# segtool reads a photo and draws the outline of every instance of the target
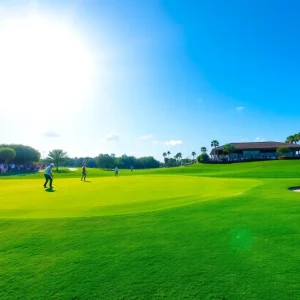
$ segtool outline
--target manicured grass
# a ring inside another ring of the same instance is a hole
[[[27,170],[17,170],[15,171],[11,171],[4,173],[0,173],[0,177],[9,177],[20,176],[20,175],[24,176],[31,175],[37,173],[37,171]]]
[[[220,198],[234,197],[260,184],[260,180],[246,179],[205,178],[180,176],[166,176],[147,176],[96,178],[87,182],[83,182],[78,179],[70,178],[56,181],[53,189],[43,189],[41,180],[34,180],[28,181],[20,179],[0,182],[0,188],[2,192],[0,196],[0,218],[19,218],[30,217],[39,218],[95,216],[120,214],[125,213],[129,214],[162,209]]]
[[[114,178],[110,172],[94,170],[89,171],[91,183],[80,182],[79,173],[63,172],[55,175],[55,192],[44,192],[42,174],[0,180],[0,299],[296,299],[300,298],[300,252],[298,248],[300,241],[300,193],[289,192],[288,187],[300,185],[300,161],[275,161],[268,162],[222,165],[200,165],[166,170],[122,171],[120,178]]]

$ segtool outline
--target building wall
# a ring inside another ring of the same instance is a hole
[[[237,153],[232,153],[230,154],[230,158],[234,159],[238,159],[245,158],[243,159],[260,158],[271,158],[278,157],[278,155],[276,152],[276,151],[271,152],[267,152],[258,150],[247,150]],[[292,156],[295,154],[292,152],[290,152],[285,155],[286,156]],[[228,157],[227,154],[226,157]]]

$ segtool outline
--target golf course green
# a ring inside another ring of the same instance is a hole
[[[115,177],[113,172],[93,169],[88,169],[88,182],[80,182],[80,170],[74,171],[63,169],[54,173],[54,186],[52,190],[43,188],[44,179],[42,172],[25,176],[0,176],[0,299],[210,299],[300,299],[300,214],[300,194],[288,189],[300,185],[300,161],[273,161],[217,165],[209,164],[163,169],[141,170],[120,170],[119,177]]]

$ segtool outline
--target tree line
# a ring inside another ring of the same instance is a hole
[[[119,157],[114,154],[100,154],[95,157],[81,157],[69,158],[66,152],[60,149],[56,149],[49,152],[48,157],[44,160],[47,162],[53,162],[58,169],[58,166],[73,167],[81,167],[85,163],[88,168],[93,168],[112,169],[116,167],[123,169],[128,169],[133,168],[137,169],[156,168],[160,167],[160,162],[154,159],[152,156],[136,158],[135,156],[128,156],[125,154]]]
[[[13,162],[20,165],[32,163],[40,161],[41,155],[39,151],[29,146],[22,145],[20,144],[0,144],[0,162],[5,163]]]
[[[165,152],[164,151],[162,155],[164,159],[164,162],[165,166],[170,167],[175,167],[181,165],[185,165],[195,163],[196,161],[201,162],[205,162],[209,160],[209,156],[207,154],[207,148],[205,147],[201,147],[200,150],[201,154],[195,159],[197,153],[194,151],[191,152],[192,159],[188,158],[182,158],[182,154],[183,153],[179,152],[173,156],[175,157],[170,157],[171,153],[170,151]],[[212,146],[217,147],[219,146],[219,142],[215,140],[211,142]]]
[[[0,144],[0,163],[28,164],[39,163],[45,164],[52,162],[56,165],[57,170],[59,166],[74,167],[81,167],[85,163],[88,168],[97,168],[111,169],[117,166],[120,168],[134,168],[138,169],[149,168],[157,168],[161,166],[160,162],[151,156],[137,158],[134,156],[128,156],[125,154],[119,157],[114,154],[100,154],[96,157],[78,157],[72,158],[68,156],[67,152],[61,149],[55,149],[49,152],[45,159],[41,159],[41,153],[37,150],[29,146],[18,144]]]
[[[157,168],[162,166],[173,167],[181,165],[191,164],[197,162],[208,162],[209,158],[206,147],[201,147],[199,157],[194,150],[191,153],[192,159],[188,157],[184,159],[181,152],[176,153],[172,158],[171,156],[171,151],[163,152],[164,164],[162,164],[152,156],[136,158],[135,156],[128,156],[125,154],[119,157],[114,154],[100,154],[95,157],[78,157],[70,158],[64,150],[60,149],[55,149],[49,152],[47,158],[42,160],[40,152],[32,147],[20,144],[0,144],[0,163],[5,163],[7,164],[11,162],[18,164],[43,163],[54,162],[58,169],[58,166],[75,167],[81,167],[85,163],[88,168],[95,168],[112,169],[117,166],[121,168],[129,169],[130,168],[142,169],[147,168]],[[287,137],[286,143],[295,144],[300,141],[300,133],[298,133]],[[235,151],[235,147],[231,144],[227,144],[223,146],[223,152],[228,154],[228,161],[230,158],[230,154]],[[218,152],[216,148],[220,146],[218,140],[211,140],[211,147],[214,148],[214,158],[218,157]],[[277,151],[278,155],[283,155],[289,152],[288,147],[281,147]]]

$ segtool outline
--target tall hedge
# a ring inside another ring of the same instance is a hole
[[[10,162],[11,161],[15,158],[16,154],[15,150],[11,148],[5,147],[1,148],[0,146],[0,161],[6,163]]]
[[[18,144],[0,144],[0,148],[12,148],[16,153],[16,155],[14,159],[13,160],[14,163],[19,164],[24,164],[38,162],[40,159],[41,155],[39,151],[29,146]]]

